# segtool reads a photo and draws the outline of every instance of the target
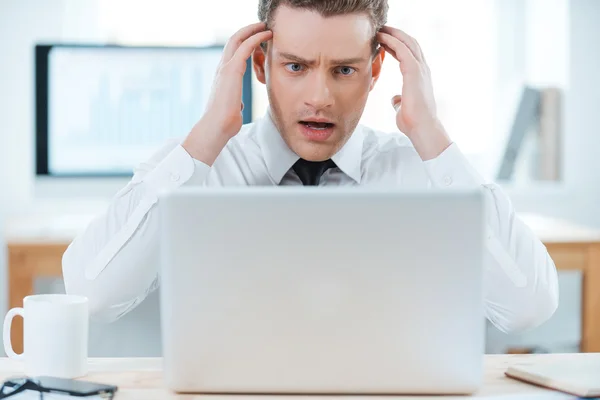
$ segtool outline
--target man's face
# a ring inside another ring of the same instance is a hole
[[[383,51],[373,58],[372,50],[373,28],[367,14],[354,14],[324,18],[319,13],[281,6],[276,10],[273,20],[273,40],[269,43],[265,54],[258,48],[254,54],[254,66],[258,79],[266,85],[273,119],[287,145],[302,158],[313,161],[326,160],[336,153],[346,142],[356,128],[364,109],[369,93],[378,77],[383,57]]]

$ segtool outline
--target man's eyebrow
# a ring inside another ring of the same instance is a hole
[[[277,56],[299,63],[309,65],[314,65],[316,61],[312,60],[308,60],[290,53],[284,52],[279,52]],[[361,63],[367,60],[365,57],[352,57],[354,58],[338,59],[330,60],[330,64],[342,65],[355,64]]]
[[[312,65],[316,62],[313,60],[308,60],[290,53],[284,52],[279,52],[277,55],[282,58],[288,59],[288,60],[303,64],[310,65]]]
[[[335,59],[330,61],[331,64],[341,64],[339,65],[358,64],[367,61],[367,58],[363,57],[353,57],[355,58],[339,59]]]

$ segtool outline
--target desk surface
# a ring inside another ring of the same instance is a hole
[[[51,244],[68,244],[82,231],[97,214],[83,213],[64,214],[48,213],[44,214],[33,214],[9,218],[4,229],[5,238],[9,244],[30,244],[34,243]],[[594,229],[567,221],[534,214],[523,213],[518,215],[545,244],[552,243],[579,243],[600,242],[600,229]]]
[[[123,358],[119,359],[90,359],[89,366],[90,373],[83,379],[110,384],[115,384],[119,386],[119,393],[116,399],[189,399],[212,398],[220,400],[226,400],[239,399],[240,397],[221,395],[217,396],[183,395],[176,395],[163,387],[162,378],[162,360],[158,358]],[[585,354],[551,354],[529,355],[485,355],[485,375],[483,388],[474,396],[470,397],[458,396],[458,398],[492,398],[500,395],[504,399],[531,399],[540,397],[547,398],[572,398],[569,396],[517,381],[504,376],[505,369],[512,365],[521,365],[557,363],[567,363],[579,360],[583,358],[600,358],[600,353],[587,353]],[[22,363],[0,357],[0,381],[16,375],[22,375]],[[284,398],[294,400],[301,399],[297,396],[252,396],[256,398],[262,397],[269,400],[280,400]],[[428,398],[440,400],[440,396],[434,397],[418,396],[413,399],[424,400]],[[336,396],[317,396],[329,400],[333,400]]]

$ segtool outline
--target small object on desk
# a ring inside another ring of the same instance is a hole
[[[25,374],[30,376],[39,375],[46,375],[63,378],[77,378],[86,375],[88,348],[88,329],[89,314],[87,297],[74,295],[58,294],[26,296],[23,300],[23,307],[12,308],[7,314],[4,321],[3,334],[4,350],[10,358],[24,361]],[[26,322],[25,326],[24,343],[27,350],[21,353],[17,353],[13,350],[11,335],[12,319],[19,314]]]
[[[118,388],[117,386],[109,385],[86,381],[41,376],[33,378],[24,377],[7,380],[0,388],[0,399],[11,398],[19,395],[28,391],[38,393],[41,398],[49,398],[46,396],[42,394],[54,393],[62,395],[62,397],[67,396],[84,397],[89,399],[92,396],[98,396],[103,399],[112,399]]]
[[[596,397],[600,397],[600,358],[596,357],[584,357],[580,358],[574,358],[568,362],[557,362],[545,364],[513,365],[509,367],[504,374],[508,377],[539,386],[556,390],[584,398]]]

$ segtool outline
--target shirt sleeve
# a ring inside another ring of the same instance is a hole
[[[498,185],[486,182],[474,169],[456,145],[452,144],[439,157],[423,162],[433,186],[437,188],[462,187],[483,187],[488,207],[486,218],[486,239],[487,261],[484,267],[484,287],[486,316],[497,328],[504,332],[521,331],[537,327],[552,316],[558,305],[558,280],[555,265],[543,244],[528,227],[519,219],[508,197]]]
[[[79,294],[88,297],[91,315],[106,320],[115,320],[133,308],[158,286],[158,257],[157,248],[158,218],[155,208],[159,193],[172,191],[183,185],[203,183],[210,168],[206,165],[195,161],[178,142],[170,142],[148,160],[137,167],[131,180],[114,197],[105,211],[94,219],[87,227],[69,246],[63,256],[62,263],[63,275],[66,292],[72,294]]]

